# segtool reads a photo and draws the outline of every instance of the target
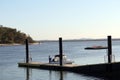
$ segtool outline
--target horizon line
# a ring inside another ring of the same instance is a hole
[[[78,41],[76,40],[81,41],[79,40],[83,41],[96,40],[107,40],[107,38],[82,38],[80,39],[63,39],[63,41],[73,41],[75,40]],[[37,41],[59,41],[55,39],[46,39],[44,40],[34,40]],[[112,40],[120,40],[120,38],[112,38]]]

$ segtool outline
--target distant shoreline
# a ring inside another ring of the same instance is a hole
[[[24,45],[26,44],[22,44],[14,43],[12,44],[0,44],[0,46],[15,46]],[[35,45],[40,43],[30,43],[30,45]]]
[[[13,43],[15,44],[0,44],[0,46],[14,46],[21,45],[23,44],[19,44]]]

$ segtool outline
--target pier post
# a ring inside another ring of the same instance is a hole
[[[62,61],[63,56],[62,58],[63,53],[62,46],[62,38],[60,36],[59,41],[59,49],[60,61],[60,66],[64,65],[63,64],[63,59]]]
[[[26,46],[26,63],[29,63],[29,50],[28,39],[25,40]]]
[[[111,63],[112,61],[112,45],[111,36],[108,36],[108,63]]]

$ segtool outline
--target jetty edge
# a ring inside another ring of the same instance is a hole
[[[20,67],[23,67],[36,68],[48,70],[62,71],[68,71],[72,69],[74,67],[79,65],[76,64],[65,64],[62,66],[61,66],[58,64],[42,63],[40,62],[36,62],[24,63],[20,63],[22,62],[18,63],[19,68]]]

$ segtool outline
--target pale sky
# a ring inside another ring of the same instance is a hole
[[[28,34],[35,40],[56,40],[60,37],[62,37],[64,39],[71,39],[90,38],[105,38],[109,35],[110,35],[114,38],[120,38],[120,0],[0,0],[0,25],[6,26],[8,27],[15,28],[20,31]]]

